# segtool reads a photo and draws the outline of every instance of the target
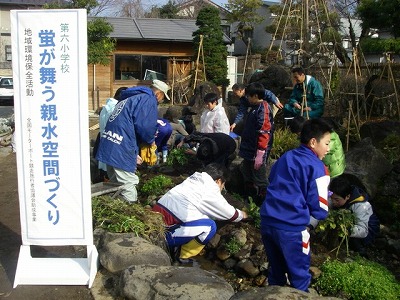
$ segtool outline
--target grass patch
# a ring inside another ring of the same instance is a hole
[[[150,241],[155,237],[164,239],[165,226],[162,217],[159,213],[154,212],[138,203],[130,203],[126,201],[118,199],[114,199],[109,196],[105,195],[104,196],[94,197],[92,199],[92,207],[94,228],[101,228],[107,231],[117,233],[132,233],[136,236],[143,238]]]

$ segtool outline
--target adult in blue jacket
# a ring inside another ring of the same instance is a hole
[[[107,173],[111,182],[116,182],[124,184],[121,194],[123,198],[130,202],[137,201],[137,193],[136,186],[139,182],[139,177],[135,174],[137,166],[137,161],[140,161],[139,152],[139,146],[141,143],[150,144],[154,144],[157,124],[158,112],[158,103],[162,101],[165,97],[169,99],[167,93],[169,86],[165,83],[159,80],[154,80],[150,87],[139,86],[126,89],[121,93],[120,100],[116,105],[113,112],[108,120],[104,130],[101,133],[99,147],[97,152],[96,159],[107,165]]]
[[[293,80],[294,79],[296,83],[294,87],[288,102],[284,107],[284,116],[288,118],[297,116],[298,115],[302,115],[304,118],[309,119],[318,118],[322,116],[324,112],[324,95],[322,86],[320,82],[310,75],[306,75],[304,69],[301,67],[296,67],[292,69]]]

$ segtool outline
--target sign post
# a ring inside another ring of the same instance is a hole
[[[86,10],[82,9],[60,10],[11,10],[15,124],[19,198],[22,241],[14,283],[14,287],[20,284],[50,285],[92,285],[98,266],[98,254],[93,242],[91,199],[89,132],[88,127],[87,23]],[[42,258],[32,257],[30,245],[49,246],[63,246],[78,245],[87,247],[87,258]]]

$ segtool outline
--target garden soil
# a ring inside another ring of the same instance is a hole
[[[92,296],[88,286],[50,286],[28,285],[19,285],[15,288],[13,288],[15,274],[18,260],[19,250],[22,243],[21,238],[19,211],[16,158],[15,152],[8,154],[2,151],[0,154],[0,250],[0,299],[19,300],[24,300],[28,299],[33,300],[50,300],[54,299],[61,300],[69,300],[82,299],[80,300],[94,299]],[[81,253],[77,253],[77,249],[69,247],[58,247],[57,249],[36,247],[32,248],[32,256],[43,257],[66,257],[82,255]],[[0,150],[7,150],[7,148],[0,148]]]

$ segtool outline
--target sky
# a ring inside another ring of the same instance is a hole
[[[157,5],[163,5],[167,3],[169,1],[167,0],[146,0],[148,1],[144,1],[150,4]],[[217,4],[221,6],[222,6],[227,3],[227,0],[210,0]]]
[[[163,5],[167,3],[169,1],[167,0],[147,0],[146,2],[156,5]],[[223,7],[224,7],[225,4],[227,4],[228,0],[210,0],[217,4]],[[270,0],[268,1],[275,2],[280,2],[280,0]]]

